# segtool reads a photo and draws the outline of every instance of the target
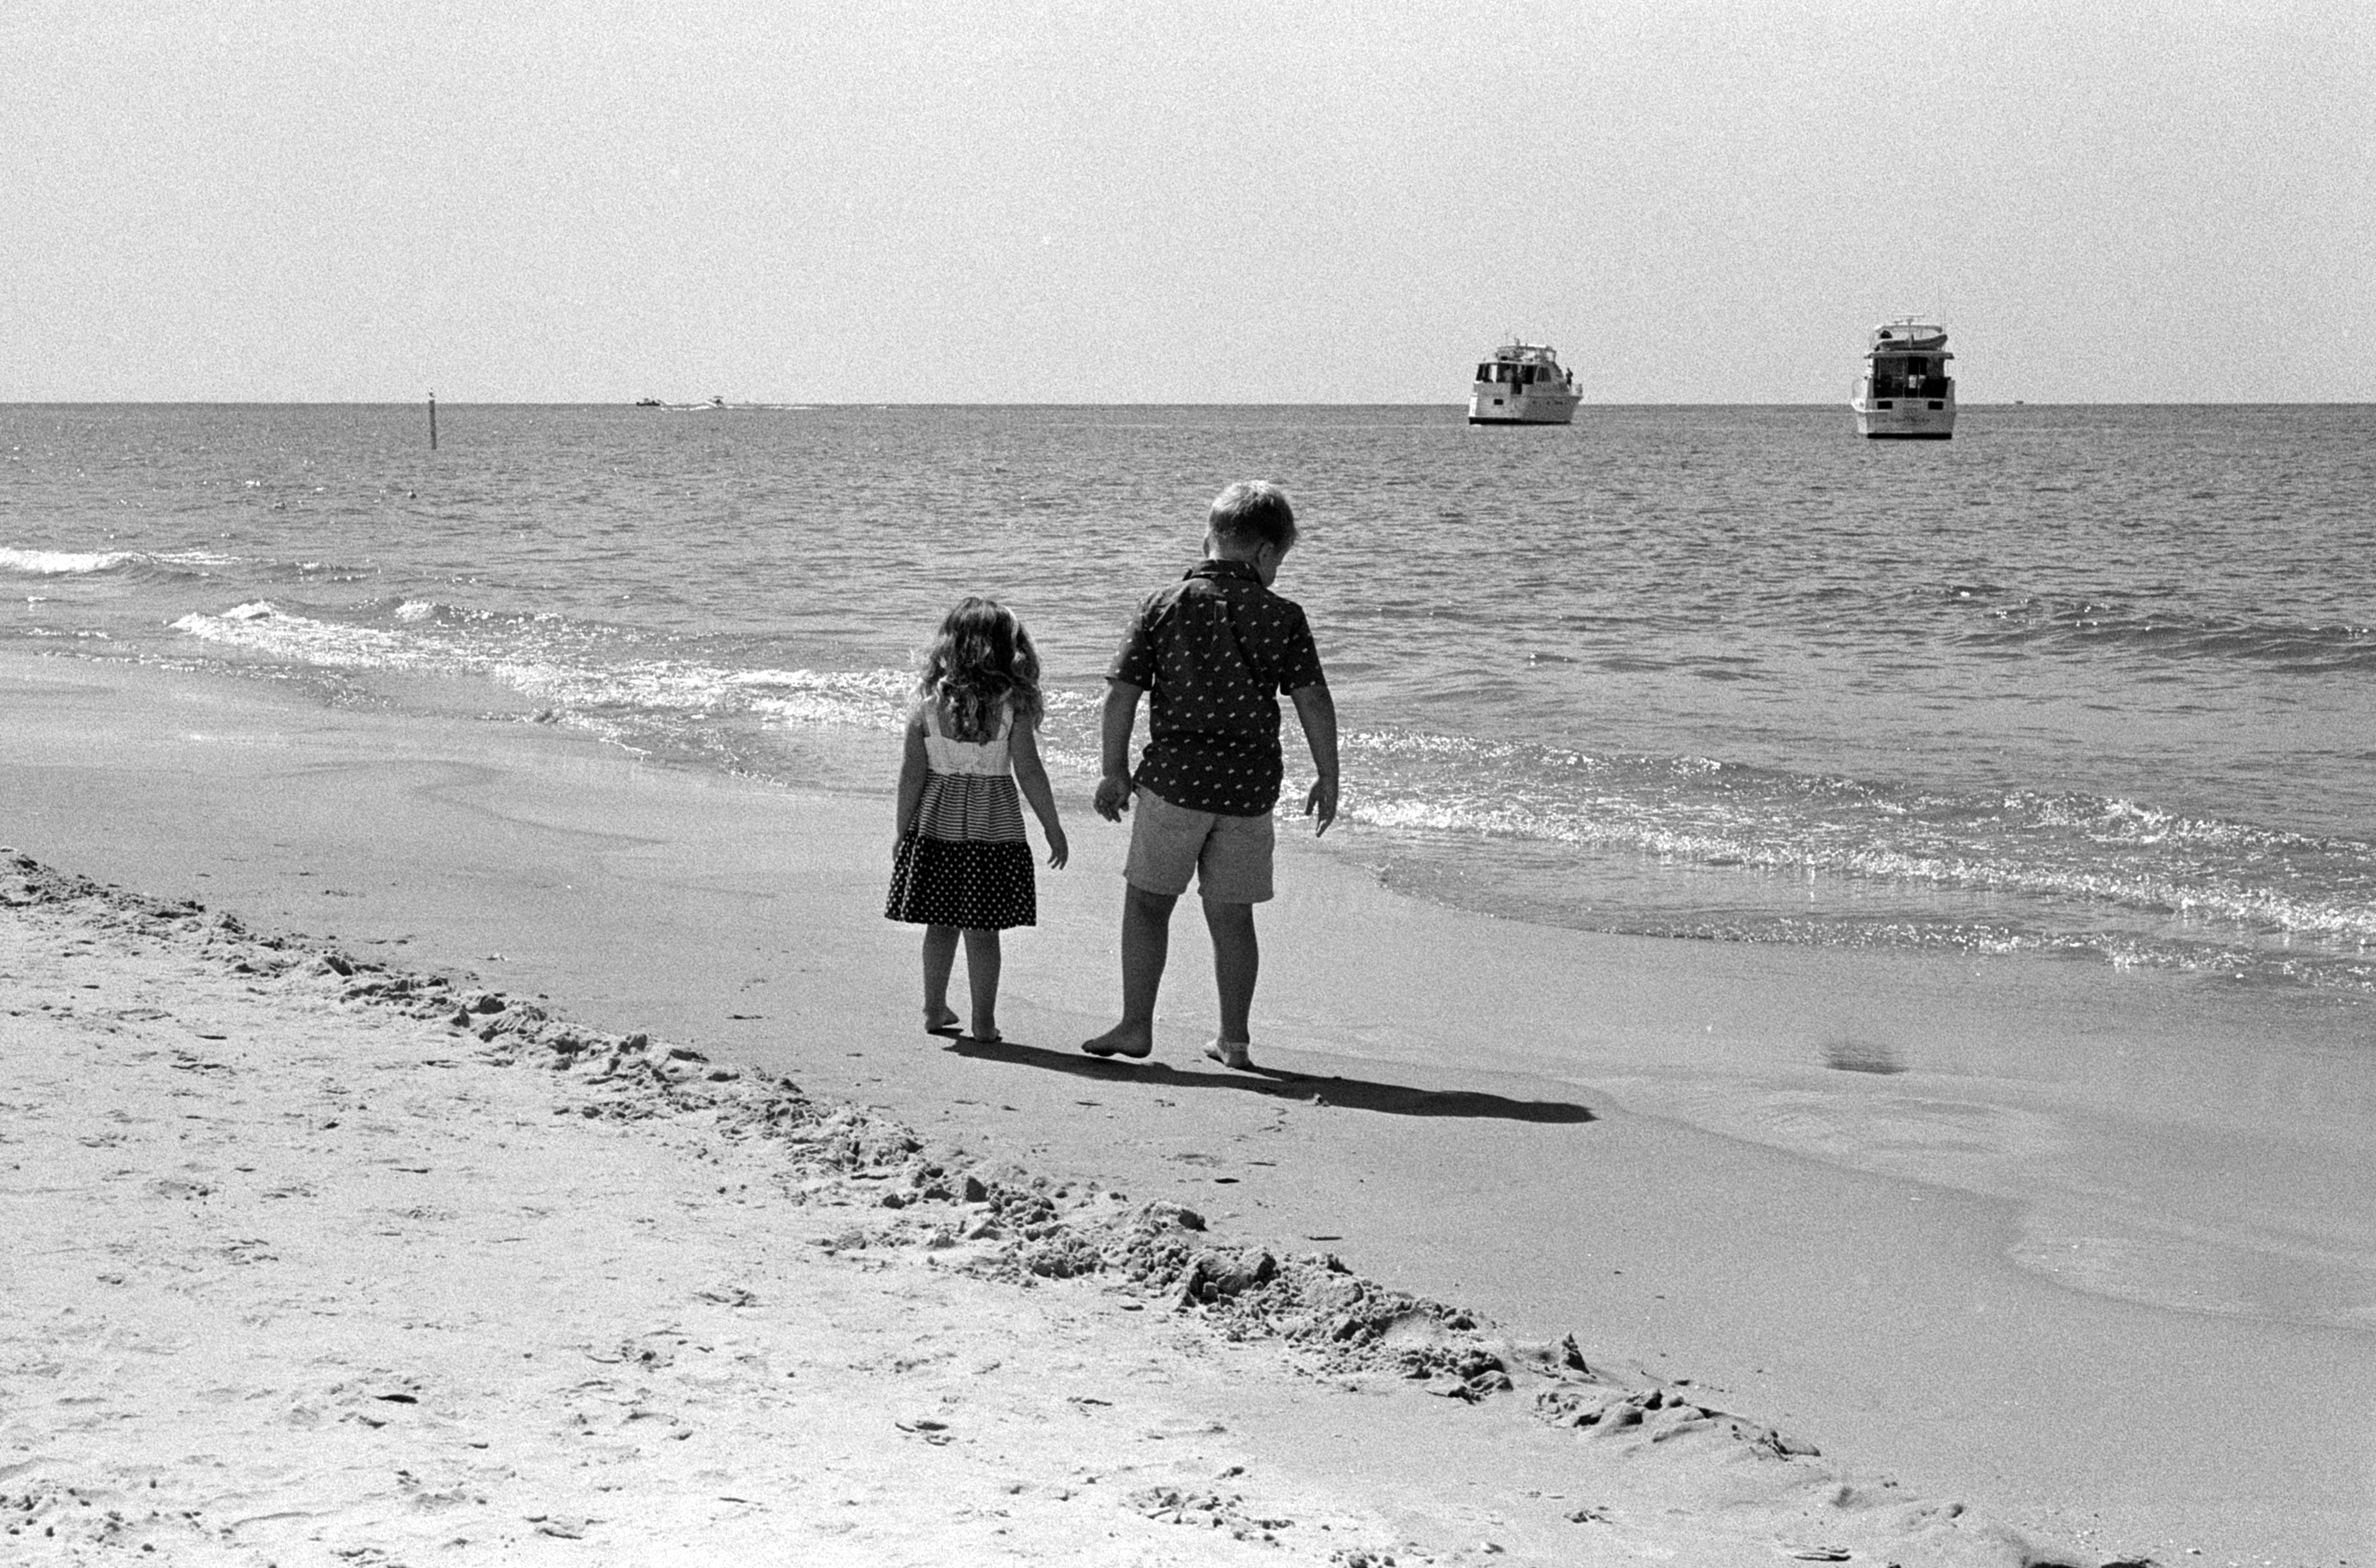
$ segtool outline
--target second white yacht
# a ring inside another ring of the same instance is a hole
[[[1865,358],[1865,369],[1855,386],[1849,404],[1856,415],[1858,433],[1869,438],[1951,439],[1955,419],[1954,383],[1947,369],[1954,356],[1946,350],[1947,334],[1942,326],[1907,317],[1875,327]]]
[[[1571,373],[1562,371],[1550,346],[1515,342],[1497,348],[1490,360],[1478,364],[1467,417],[1471,424],[1569,424],[1580,399]]]

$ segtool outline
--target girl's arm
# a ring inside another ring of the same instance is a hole
[[[928,771],[924,722],[920,712],[911,717],[905,732],[902,762],[897,795],[897,826],[895,841],[905,839],[915,826]]]
[[[1018,788],[1030,805],[1042,828],[1050,851],[1048,864],[1052,870],[1065,866],[1069,853],[1067,838],[1059,821],[1049,778],[1037,749],[1036,718],[1017,713],[1010,729],[1010,755]]]

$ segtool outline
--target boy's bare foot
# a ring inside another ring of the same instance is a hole
[[[958,1031],[958,1018],[953,1009],[944,1006],[937,1009],[926,1007],[924,1028],[926,1033],[933,1035],[956,1035]]]
[[[1151,1053],[1153,1043],[1151,1026],[1135,1024],[1126,1021],[1099,1036],[1083,1042],[1081,1049],[1090,1055],[1100,1057],[1123,1056],[1136,1059],[1147,1057]]]
[[[995,1043],[1003,1041],[1003,1037],[994,1021],[978,1022],[965,1031],[965,1038],[982,1043]]]
[[[1250,1042],[1227,1040],[1217,1038],[1206,1046],[1206,1054],[1211,1059],[1235,1070],[1251,1070],[1253,1066],[1249,1054]]]

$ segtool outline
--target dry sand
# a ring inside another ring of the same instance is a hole
[[[1744,1093],[1681,1054],[1720,1026],[1753,1043],[1836,1013],[1854,975],[1735,950],[1596,939],[1467,918],[1377,893],[1344,864],[1300,857],[1273,921],[1257,1045],[1273,1076],[1226,1075],[1195,1054],[1205,977],[1185,931],[1158,1064],[1112,1067],[1071,1051],[1110,1004],[1114,844],[1077,832],[1075,867],[1043,889],[1043,928],[1010,944],[1005,1048],[952,1047],[915,1032],[912,937],[878,921],[885,807],[653,769],[531,726],[405,721],[118,667],[23,660],[0,672],[0,835],[44,861],[306,935],[267,946],[205,914],[82,892],[42,871],[0,925],[0,1019],[12,1065],[0,1146],[12,1231],[0,1496],[45,1550],[97,1553],[111,1538],[189,1561],[507,1561],[546,1551],[576,1561],[1321,1561],[1766,1562],[1840,1549],[1859,1562],[2360,1562],[2370,1510],[2367,1335],[2076,1291],[2008,1260],[2032,1238],[1999,1173],[2061,1146],[2006,1139],[1996,1165],[1924,1127],[1907,1083],[1876,1078],[1838,1158],[1759,1136],[1758,1116],[1838,1109],[1772,1074]],[[1944,972],[1942,997],[1996,1028],[2007,1011]],[[436,993],[368,982],[445,975]],[[450,1020],[484,986],[505,1004]]]
[[[73,1561],[135,1552],[189,1563],[439,1561],[919,1562],[1871,1561],[2017,1564],[2038,1554],[1960,1509],[1858,1483],[1798,1442],[1636,1369],[1590,1365],[1575,1344],[1515,1346],[1463,1313],[1360,1280],[1326,1253],[1285,1254],[1213,1231],[1194,1210],[977,1164],[887,1122],[679,1046],[580,1028],[541,1008],[242,927],[196,907],[121,896],[12,856],[0,869],[0,977],[14,1069],[0,1126],[13,1261],[0,1348],[0,1510],[11,1561]]]

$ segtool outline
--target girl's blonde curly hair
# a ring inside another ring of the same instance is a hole
[[[982,742],[996,734],[1000,707],[1010,705],[1016,715],[1037,720],[1043,716],[1039,655],[1018,618],[995,600],[969,595],[947,614],[923,656],[915,695],[919,704],[943,704],[952,739]]]

